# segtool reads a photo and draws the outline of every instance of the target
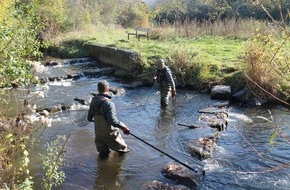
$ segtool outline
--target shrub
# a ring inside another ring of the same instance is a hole
[[[247,50],[247,62],[248,64],[245,72],[251,81],[247,82],[249,87],[255,95],[265,100],[269,100],[274,99],[265,92],[266,91],[277,97],[281,97],[281,86],[289,85],[290,79],[290,71],[289,64],[290,56],[287,50],[290,47],[287,47],[286,42],[289,42],[289,32],[287,37],[281,38],[275,37],[271,35],[265,35],[259,33],[252,37],[248,45]]]
[[[177,74],[177,78],[178,82],[180,82],[182,86],[184,86],[189,83],[191,87],[192,86],[199,88],[205,78],[210,78],[209,74],[211,74],[209,65],[205,63],[197,61],[198,60],[203,60],[197,57],[199,56],[199,55],[191,51],[180,48],[181,49],[176,49],[171,51],[169,57],[169,65],[172,68],[173,72]]]

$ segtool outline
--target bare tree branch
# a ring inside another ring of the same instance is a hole
[[[281,99],[275,96],[271,93],[266,90],[254,81],[246,74],[244,73],[245,76],[253,83],[263,91],[275,99],[285,104],[286,105],[290,106],[290,104],[288,102],[284,101]]]

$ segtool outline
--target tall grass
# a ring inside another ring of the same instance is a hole
[[[154,27],[151,33],[151,37],[157,39],[162,39],[164,40],[173,39],[177,37],[194,38],[201,36],[221,36],[228,37],[247,38],[251,37],[256,30],[265,31],[265,32],[269,31],[269,26],[268,22],[251,19],[229,19],[219,20],[215,22],[212,22],[208,20],[201,21],[195,20],[191,20],[187,19],[183,22],[179,21],[178,20],[172,24],[170,24],[167,22],[162,23],[160,26]]]
[[[290,56],[289,52],[290,48],[289,44],[290,40],[290,33],[286,31],[286,35],[281,38],[271,35],[263,35],[259,33],[252,38],[247,47],[247,65],[245,73],[249,79],[248,86],[251,90],[254,95],[259,98],[266,101],[283,99],[289,101],[290,99],[290,94],[289,90],[290,86],[290,69],[289,64]]]
[[[210,65],[203,61],[199,54],[195,53],[190,50],[182,49],[174,49],[170,51],[168,64],[172,69],[175,74],[176,72],[176,78],[178,79],[178,83],[182,86],[192,86],[197,89],[202,87],[203,82],[206,80],[210,79],[212,75],[210,69]]]
[[[248,38],[252,36],[256,30],[263,31],[268,35],[271,31],[269,30],[271,26],[268,22],[251,19],[237,19],[239,20],[231,19],[220,20],[213,22],[206,20],[202,21],[185,19],[184,23],[178,20],[172,24],[164,22],[160,25],[152,25],[150,33],[150,39],[173,40],[179,38],[194,38],[204,36],[218,36],[227,37],[244,38]],[[93,40],[96,39],[100,43],[111,43],[108,41],[118,41],[121,36],[125,36],[124,31],[131,29],[125,29],[118,25],[113,25],[107,26],[100,24],[98,25],[88,25],[84,26],[81,30],[76,30],[64,33],[51,40],[54,44],[59,44],[60,42],[75,39],[89,39]],[[111,35],[116,34],[118,35]]]

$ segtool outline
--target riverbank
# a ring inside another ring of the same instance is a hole
[[[209,90],[215,85],[230,85],[233,93],[239,92],[243,88],[247,87],[248,96],[256,97],[263,101],[290,101],[289,86],[287,71],[285,69],[287,61],[289,46],[283,36],[262,34],[258,32],[255,35],[246,37],[238,36],[208,36],[202,35],[189,38],[177,36],[169,38],[157,35],[164,35],[169,30],[165,28],[160,31],[153,31],[150,40],[133,38],[127,39],[127,32],[123,29],[114,29],[104,28],[85,35],[77,35],[77,33],[66,34],[59,37],[60,40],[49,48],[47,52],[57,57],[68,58],[85,57],[89,56],[100,62],[119,67],[118,77],[128,78],[131,80],[140,80],[148,85],[152,85],[152,77],[155,71],[156,67],[155,63],[157,59],[162,58],[166,60],[167,64],[172,70],[177,80],[177,87],[193,90]],[[121,70],[129,65],[127,59],[116,58],[116,53],[122,51],[133,52],[136,64],[131,71],[125,68],[126,73]],[[107,49],[105,52],[92,50],[88,51],[88,47],[97,47],[99,46],[103,49]],[[109,56],[113,62],[107,62]],[[276,47],[279,51],[274,51]],[[286,73],[282,75],[278,73]],[[265,38],[267,41],[265,45]],[[273,66],[274,63],[278,65]]]
[[[78,40],[65,40],[56,46],[52,46],[46,51],[51,55],[58,57],[66,58],[85,57],[89,56],[105,64],[116,66],[127,71],[130,78],[136,80],[141,80],[148,84],[152,83],[152,77],[156,68],[155,61],[159,58],[165,59],[172,70],[177,79],[178,87],[186,88],[194,90],[199,89],[208,89],[213,85],[220,84],[231,85],[234,92],[240,90],[245,84],[241,69],[244,65],[243,60],[244,45],[247,41],[244,39],[234,39],[219,37],[202,37],[190,40],[180,39],[175,41],[145,40],[138,41],[137,39],[126,39],[126,34],[123,33],[119,40],[112,40],[106,44],[103,42],[98,42],[98,38],[93,40],[90,38]],[[126,69],[128,66],[128,59],[119,59],[123,54],[119,56],[111,52],[133,52],[134,55],[131,63],[136,64],[131,70]],[[110,56],[105,60],[101,54]],[[116,59],[112,62],[109,62],[108,59]],[[100,46],[104,51],[100,52]],[[118,64],[116,60],[120,60]],[[126,76],[125,72],[122,76]],[[97,53],[99,58],[96,57]]]

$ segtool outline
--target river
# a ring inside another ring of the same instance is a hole
[[[202,161],[189,154],[186,146],[189,140],[201,137],[203,129],[190,129],[177,123],[195,123],[200,115],[199,110],[217,102],[210,99],[210,95],[187,90],[177,89],[177,100],[175,105],[171,105],[166,111],[160,108],[158,91],[149,87],[143,87],[134,89],[126,89],[125,94],[113,97],[119,117],[130,129],[132,133],[179,160],[190,165],[201,165],[206,172],[205,176],[199,187],[193,189],[210,190],[214,189],[219,190],[245,190],[262,189],[266,190],[281,189],[290,189],[290,183],[289,168],[277,169],[281,164],[290,162],[290,144],[278,135],[274,140],[273,144],[269,144],[273,129],[273,123],[265,121],[261,116],[271,120],[270,111],[277,125],[286,136],[290,136],[290,110],[280,106],[274,106],[249,108],[232,105],[229,110],[228,127],[226,131],[219,132],[221,137],[217,140],[217,145],[211,158]],[[162,168],[170,163],[175,163],[171,159],[130,135],[128,136],[122,134],[131,151],[124,155],[112,152],[107,160],[99,160],[94,143],[94,128],[93,123],[86,124],[86,117],[88,106],[80,106],[73,110],[66,111],[52,116],[52,126],[46,130],[41,138],[39,147],[34,148],[36,152],[45,149],[44,143],[55,139],[57,135],[71,135],[67,143],[64,159],[64,164],[61,169],[65,172],[66,178],[63,184],[54,189],[63,190],[86,189],[93,190],[105,189],[112,190],[136,190],[144,188],[144,183],[157,180],[170,184],[176,183],[164,177],[161,172]],[[42,100],[38,102],[38,106],[47,107],[59,104],[73,104],[75,96],[84,99],[91,97],[91,93],[96,91],[98,81],[102,79],[108,80],[110,85],[123,88],[125,84],[116,78],[104,76],[92,77],[84,76],[77,80],[66,80],[48,83],[49,89]],[[98,69],[98,66],[92,66],[90,62],[77,64],[51,67],[46,67],[43,75],[62,75],[66,73],[81,73],[87,70]],[[41,166],[38,153],[31,153],[33,162],[31,169],[35,176],[40,176]]]

